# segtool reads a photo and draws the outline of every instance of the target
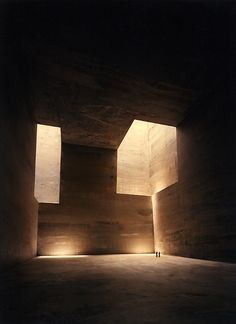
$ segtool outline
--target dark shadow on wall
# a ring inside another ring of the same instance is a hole
[[[156,219],[155,223],[156,245],[166,254],[225,261],[236,261],[236,167],[236,145],[234,99],[234,92],[229,89],[221,89],[209,95],[198,110],[192,113],[181,123],[177,129],[178,167],[179,182],[155,195],[155,208],[154,212]]]
[[[9,10],[3,10],[0,15],[2,33],[0,55],[0,63],[1,67],[0,80],[0,86],[1,88],[0,97],[0,170],[1,188],[0,193],[0,270],[3,270],[19,261],[23,261],[36,255],[37,235],[37,220],[38,204],[34,197],[34,180],[36,129],[30,104],[29,93],[29,74],[28,63],[23,52],[20,36],[16,33],[17,26],[9,26],[12,16],[12,12],[9,5]]]

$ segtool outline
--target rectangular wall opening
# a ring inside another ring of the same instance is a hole
[[[177,182],[178,178],[177,171],[177,155],[176,132],[176,128],[175,127],[138,120],[134,120],[134,121],[126,134],[118,149],[117,172],[117,193],[125,194],[142,195],[150,196]]]
[[[60,195],[60,178],[61,156],[61,131],[60,127],[49,126],[45,125],[37,124],[37,134],[36,155],[35,178],[35,190],[34,194],[39,203],[51,203],[58,204]]]

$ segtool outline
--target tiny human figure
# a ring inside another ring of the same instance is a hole
[[[158,252],[156,252],[156,257],[158,257]]]
[[[159,258],[160,256],[160,250],[159,252]]]

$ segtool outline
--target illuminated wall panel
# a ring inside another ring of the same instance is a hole
[[[40,204],[39,209],[38,244],[38,255],[93,254],[136,253],[150,253],[154,251],[153,234],[152,203],[149,196],[126,195],[116,194],[116,176],[117,152],[112,150],[74,145],[63,143],[62,148],[63,159],[61,175],[61,181],[63,184],[60,195],[62,203],[58,205],[52,204]]]
[[[148,140],[148,123],[136,120],[135,119],[123,140],[118,149],[117,174],[117,193],[133,194],[140,195],[151,195],[149,177],[149,148],[147,144]]]
[[[177,172],[177,155],[176,132],[176,128],[174,127],[159,124],[149,123],[148,145],[150,150],[149,173],[151,190],[152,194],[156,193],[170,186],[178,181]]]
[[[136,120],[135,119],[118,149],[117,174],[117,193],[140,195],[146,195],[150,196],[155,193],[177,182],[177,158],[176,135],[176,128],[169,126],[147,122]]]
[[[35,185],[35,196],[38,202],[47,203],[59,203],[60,185],[60,175],[61,153],[61,131],[59,127],[55,127],[37,124],[37,135],[36,158]]]

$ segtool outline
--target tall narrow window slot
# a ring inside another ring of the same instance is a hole
[[[60,176],[61,154],[61,131],[60,127],[49,126],[38,124],[37,127],[37,135],[36,156],[35,179],[35,196],[39,203],[52,203],[59,204],[60,188]]]

